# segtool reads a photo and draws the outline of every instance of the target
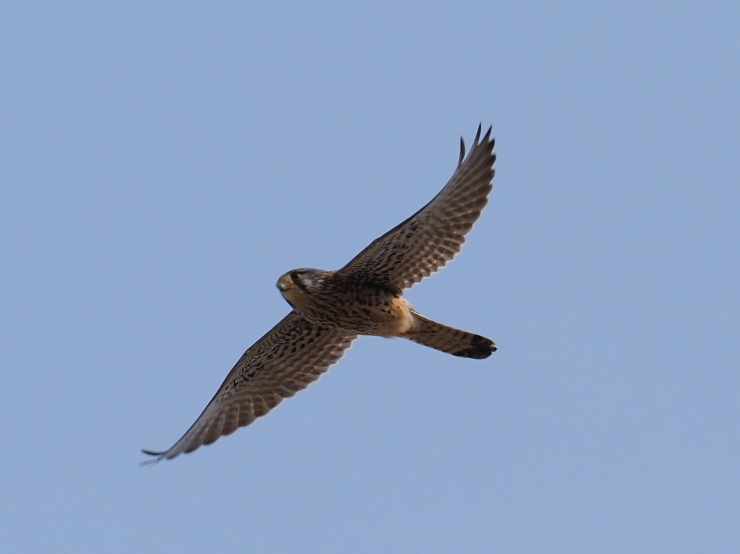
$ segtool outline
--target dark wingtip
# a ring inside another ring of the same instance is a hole
[[[461,135],[460,142],[460,152],[459,156],[458,167],[462,164],[465,154],[465,146],[464,139]]]
[[[482,129],[482,123],[479,123],[476,134],[474,142],[474,144],[478,144],[481,135]]]
[[[486,142],[492,142],[490,138],[491,137],[492,129],[492,124],[488,129],[485,135],[483,140]]]
[[[471,151],[476,149],[479,145],[486,144],[492,150],[495,145],[495,139],[491,138],[492,128],[492,124],[488,129],[482,140],[481,141],[482,123],[479,123],[476,134],[472,144]],[[463,164],[466,152],[464,139],[461,135],[460,142],[460,153],[458,163],[458,167]],[[494,155],[494,161],[495,159],[495,153]]]
[[[141,449],[141,452],[147,455],[155,457],[153,459],[142,461],[139,465],[143,466],[148,465],[152,465],[157,463],[164,459],[164,452],[157,452],[144,449]]]

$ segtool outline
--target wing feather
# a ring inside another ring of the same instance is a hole
[[[482,138],[480,125],[470,151],[465,158],[465,144],[461,137],[459,164],[446,186],[431,201],[415,214],[373,242],[338,272],[341,276],[356,282],[371,282],[385,286],[397,293],[419,282],[444,266],[460,251],[466,235],[472,228],[487,203],[495,172],[493,166],[497,156],[492,152],[495,142],[491,137],[491,127]]]
[[[159,452],[144,450],[142,452],[156,457],[153,461],[173,458],[179,454],[192,452],[201,446],[211,444],[221,437],[232,433],[240,427],[248,425],[274,408],[285,398],[292,396],[316,380],[341,358],[345,350],[350,346],[356,335],[339,330],[317,327],[292,311],[271,330],[246,351],[231,371],[213,398],[196,421],[177,443],[167,450]]]

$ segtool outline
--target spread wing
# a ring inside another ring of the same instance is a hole
[[[348,279],[359,282],[371,282],[383,285],[397,292],[416,284],[445,265],[460,251],[466,235],[471,229],[488,201],[487,196],[492,189],[493,167],[496,157],[492,151],[495,141],[491,137],[491,127],[482,139],[480,125],[473,144],[466,158],[464,142],[462,138],[458,165],[450,180],[434,199],[412,216],[373,242],[340,270],[339,274]]]
[[[280,403],[283,398],[290,397],[316,380],[341,358],[345,351],[357,336],[343,331],[315,326],[292,311],[244,353],[200,416],[180,440],[168,450],[160,452],[142,451],[157,458],[151,462],[173,458],[182,453],[189,453],[203,445],[207,445],[266,414]]]

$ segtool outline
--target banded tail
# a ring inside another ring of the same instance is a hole
[[[488,357],[497,349],[494,342],[485,337],[450,327],[444,325],[428,319],[413,311],[412,313],[418,325],[416,331],[403,337],[415,342],[452,355],[477,359],[483,359]]]

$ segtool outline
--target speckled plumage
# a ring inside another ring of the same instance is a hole
[[[494,158],[491,129],[481,138],[480,126],[467,158],[462,138],[458,165],[451,179],[435,198],[415,214],[373,242],[340,270],[297,269],[282,275],[277,285],[294,310],[244,353],[200,416],[180,440],[168,450],[160,452],[144,450],[158,461],[192,451],[249,424],[316,380],[338,360],[359,334],[404,338],[461,357],[486,358],[497,348],[490,339],[443,325],[422,317],[402,296],[402,292],[444,266],[459,252],[467,234],[480,215],[492,186]]]

